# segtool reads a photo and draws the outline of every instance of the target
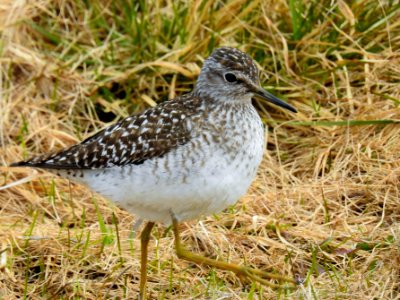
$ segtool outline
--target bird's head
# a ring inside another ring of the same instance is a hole
[[[205,61],[203,66],[195,88],[195,93],[220,101],[251,101],[251,97],[260,97],[274,104],[289,110],[293,112],[297,112],[295,108],[263,89],[260,84],[259,79],[259,71],[253,60],[246,54],[234,48],[223,47],[215,50]]]

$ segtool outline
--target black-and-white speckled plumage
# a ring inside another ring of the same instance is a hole
[[[114,166],[137,165],[142,164],[145,160],[161,156],[181,145],[187,143],[190,138],[189,119],[199,112],[200,100],[189,93],[173,100],[169,101],[136,115],[132,115],[102,130],[78,144],[57,153],[35,157],[29,160],[16,163],[11,166],[29,166],[50,169],[80,170],[109,168]]]

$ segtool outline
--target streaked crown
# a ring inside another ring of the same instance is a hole
[[[226,101],[243,99],[250,100],[254,87],[259,85],[258,70],[253,60],[246,54],[236,49],[227,47],[223,47],[215,50],[205,61],[198,79],[194,92],[199,94],[202,96],[207,96],[213,99]]]
[[[255,64],[252,58],[251,58],[246,54],[237,49],[233,48],[226,47],[222,47],[215,50],[207,60],[211,63],[219,64],[228,71],[234,71],[242,73],[247,75],[253,82],[258,83],[259,78],[258,73],[258,69]]]

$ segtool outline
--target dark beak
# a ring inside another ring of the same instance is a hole
[[[297,113],[297,110],[293,107],[287,103],[273,95],[265,90],[261,88],[256,88],[254,91],[254,95],[263,99],[267,100],[267,101],[276,105],[284,108],[292,112]]]

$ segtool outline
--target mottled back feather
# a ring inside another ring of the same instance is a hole
[[[135,115],[128,117],[102,130],[78,144],[57,153],[44,156],[35,157],[28,160],[12,164],[12,166],[27,166],[50,169],[95,169],[108,168],[114,166],[123,166],[129,164],[142,164],[145,160],[162,156],[190,140],[191,132],[189,127],[190,119],[195,113],[199,113],[200,100],[192,94],[187,94]]]

